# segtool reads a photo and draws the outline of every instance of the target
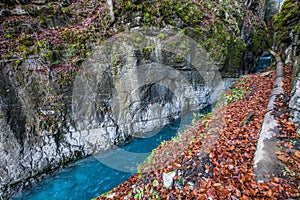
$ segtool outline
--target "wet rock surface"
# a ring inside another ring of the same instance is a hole
[[[282,12],[273,18],[273,24],[275,28],[276,35],[275,38],[276,49],[281,52],[282,55],[285,59],[285,64],[293,67],[293,70],[291,84],[291,99],[289,104],[291,111],[291,116],[290,120],[296,123],[298,127],[298,133],[300,132],[299,113],[300,113],[299,102],[300,95],[299,80],[300,64],[299,66],[300,60],[300,44],[299,39],[300,31],[299,26],[300,28],[299,11],[299,1],[293,0],[289,0],[283,2],[282,8]]]
[[[239,75],[240,62],[246,51],[254,52],[265,43],[265,25],[255,15],[262,16],[264,7],[263,2],[242,1],[252,10],[248,12],[237,2],[222,3],[220,11],[212,12],[211,8],[216,7],[216,2],[200,5],[189,2],[145,1],[146,7],[137,1],[114,2],[115,16],[113,17],[105,1],[60,1],[28,0],[20,1],[6,0],[0,2],[0,35],[1,39],[0,48],[1,67],[0,72],[0,105],[1,109],[0,120],[2,124],[0,143],[1,162],[0,173],[0,195],[6,198],[14,192],[29,186],[45,174],[69,162],[121,143],[132,136],[141,136],[142,132],[150,132],[174,120],[187,111],[199,109],[211,103],[212,99],[216,99],[219,90],[211,94],[214,83],[210,86],[203,86],[206,79],[191,63],[203,63],[202,56],[189,54],[189,58],[183,59],[182,55],[163,51],[159,53],[159,43],[153,39],[136,51],[125,49],[131,56],[116,55],[102,71],[93,60],[97,60],[101,55],[90,50],[102,40],[122,31],[130,32],[132,28],[138,28],[142,26],[168,28],[172,27],[181,30],[203,46],[210,53],[224,77],[235,77]],[[178,80],[178,74],[163,71],[157,76],[151,75],[152,71],[146,71],[147,67],[154,69],[160,66],[153,64],[158,61],[162,64],[170,66],[169,71],[178,71],[181,75]],[[248,37],[242,40],[240,30],[245,13],[249,17],[245,25],[249,28],[245,33]],[[136,76],[141,73],[137,66],[144,66],[142,73],[155,78],[151,80]],[[90,58],[84,69],[79,67],[88,54]],[[253,25],[251,30],[261,30],[258,35],[250,31],[249,24]],[[74,88],[78,95],[74,100]],[[160,82],[167,78],[170,82]],[[165,37],[162,33],[161,40]]]
[[[104,150],[121,143],[131,137],[143,137],[150,133],[155,131],[178,118],[183,114],[201,109],[212,103],[215,97],[211,96],[221,78],[216,75],[214,69],[210,72],[198,70],[194,67],[186,66],[184,62],[175,61],[175,57],[169,57],[161,51],[150,51],[148,57],[141,52],[137,53],[131,45],[122,46],[124,52],[130,52],[119,59],[124,60],[124,62],[113,63],[115,58],[118,54],[109,53],[110,57],[104,57],[106,52],[99,48],[84,62],[81,69],[73,69],[66,72],[70,76],[62,76],[61,71],[55,69],[49,73],[39,70],[38,63],[33,60],[24,60],[22,67],[27,69],[29,73],[22,73],[9,64],[3,64],[1,71],[1,106],[2,110],[1,149],[1,193],[5,196],[28,187],[42,176],[72,161]],[[149,45],[157,49],[164,45],[150,37],[145,39]],[[160,60],[160,64],[155,64],[151,60]],[[60,87],[59,82],[64,82],[64,87]],[[206,74],[203,78],[201,74]]]

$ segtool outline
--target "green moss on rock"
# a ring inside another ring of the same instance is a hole
[[[34,40],[32,36],[24,34],[22,34],[19,39],[20,44],[27,46],[30,46],[34,45]]]
[[[285,0],[282,6],[281,11],[280,13],[273,17],[272,22],[272,24],[274,28],[276,33],[275,44],[277,46],[279,46],[279,44],[289,42],[290,38],[290,33],[294,33],[294,35],[297,31],[297,28],[296,21],[292,19],[296,19],[299,14],[299,9],[298,5],[297,0]]]
[[[266,27],[260,27],[262,28],[257,27],[255,33],[254,30],[251,36],[253,43],[252,51],[255,52],[259,53],[265,50],[269,49],[272,43],[272,36],[268,35],[268,29],[267,31]]]
[[[22,46],[13,51],[26,57],[33,54],[37,54],[50,63],[57,62],[53,53],[56,50],[62,63],[68,62],[73,64],[80,63],[86,56],[90,54],[92,47],[111,36],[125,30],[125,25],[129,28],[136,27],[150,28],[148,27],[164,28],[168,27],[177,31],[182,31],[190,36],[202,46],[217,63],[224,64],[227,59],[233,71],[237,71],[241,59],[245,50],[245,44],[240,38],[240,30],[244,17],[247,13],[246,9],[240,4],[233,0],[219,1],[193,1],[187,0],[171,1],[167,0],[155,1],[144,1],[134,0],[120,1],[114,4],[115,21],[110,18],[108,7],[106,1],[76,1],[71,4],[61,6],[51,2],[47,3],[39,8],[25,8],[32,17],[32,24],[36,24],[41,30],[47,32],[42,38],[36,39],[33,33],[27,34],[28,38],[20,38],[20,43],[26,47],[33,47],[27,49]],[[256,27],[257,21],[253,23],[253,32],[254,50],[264,47],[266,35],[264,28]],[[49,31],[50,23],[59,25],[59,22],[55,23],[56,17],[59,20],[66,20],[68,26],[62,27],[63,26],[53,27],[56,31]],[[7,33],[7,37],[12,38],[15,36],[12,30]],[[73,53],[68,52],[71,45],[75,45]],[[39,45],[45,40],[49,42],[45,45]],[[26,19],[19,19],[20,23],[26,22]],[[74,10],[80,7],[80,12]],[[15,27],[21,27],[17,23]],[[11,28],[11,23],[7,25]],[[194,33],[190,33],[192,28]],[[52,17],[47,18],[48,14]]]

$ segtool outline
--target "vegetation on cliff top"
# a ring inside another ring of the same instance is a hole
[[[69,4],[58,2],[49,2],[44,5],[40,6],[30,3],[22,6],[25,15],[9,15],[1,19],[0,32],[0,59],[9,60],[14,60],[16,65],[21,65],[22,61],[33,55],[47,63],[52,67],[49,68],[66,67],[74,65],[78,66],[90,52],[94,46],[112,35],[125,30],[126,26],[133,27],[153,27],[164,28],[168,27],[177,30],[182,30],[201,44],[211,55],[217,63],[223,64],[227,58],[231,67],[237,69],[240,61],[246,49],[244,41],[240,37],[240,31],[245,15],[249,18],[249,25],[252,27],[251,36],[254,42],[254,49],[263,48],[259,46],[265,43],[266,35],[258,37],[256,33],[259,31],[266,33],[265,25],[255,16],[236,1],[231,0],[221,1],[190,1],[186,0],[174,1],[146,1],[142,3],[136,0],[114,1],[114,10],[115,20],[113,21],[109,13],[109,7],[105,1],[94,1],[76,0]]]
[[[134,27],[148,28],[153,27],[170,29],[182,32],[191,37],[207,50],[218,66],[223,67],[222,72],[229,77],[237,76],[245,51],[261,51],[268,46],[267,30],[265,24],[260,19],[245,8],[243,4],[233,0],[217,1],[192,1],[188,0],[172,1],[146,1],[142,3],[137,0],[114,0],[114,20],[110,15],[109,7],[106,1],[99,1],[75,0],[71,2],[63,1],[46,1],[42,4],[33,2],[19,5],[0,3],[5,11],[0,19],[0,60],[14,67],[12,73],[16,84],[21,86],[29,84],[26,89],[29,94],[39,94],[38,98],[32,99],[30,107],[36,109],[27,113],[29,117],[26,124],[28,130],[33,130],[37,134],[43,130],[55,130],[61,128],[71,116],[59,116],[69,110],[73,83],[80,70],[80,66],[87,56],[91,55],[94,46],[100,45],[102,41],[116,34]],[[253,45],[247,46],[241,37],[241,28],[246,18],[250,36]],[[38,111],[38,108],[53,109],[57,115],[46,116]],[[152,49],[145,46],[143,53],[145,58],[151,53]],[[19,13],[15,14],[12,10],[18,6]],[[116,63],[112,63],[115,72],[117,72]],[[29,79],[34,80],[31,84],[27,83]],[[50,84],[45,84],[45,80],[49,80]],[[62,134],[57,134],[59,139]]]
[[[110,17],[108,4],[104,1],[75,0],[70,3],[47,1],[42,6],[31,3],[19,6],[25,12],[21,15],[8,14],[0,19],[0,59],[7,63],[13,63],[17,78],[18,84],[23,85],[34,72],[44,75],[44,79],[39,77],[31,78],[34,90],[29,92],[38,94],[38,98],[32,101],[35,107],[49,107],[55,109],[56,116],[45,116],[41,114],[29,114],[28,127],[35,127],[37,133],[41,133],[38,129],[63,131],[62,120],[67,121],[68,117],[63,115],[67,113],[68,105],[61,103],[70,101],[70,92],[72,84],[80,65],[84,61],[85,57],[90,55],[93,48],[107,38],[130,28],[139,27],[147,28],[152,27],[175,29],[183,32],[197,41],[205,48],[218,64],[222,65],[227,63],[233,75],[237,75],[241,60],[247,47],[241,36],[241,28],[246,16],[253,45],[247,50],[260,51],[267,47],[267,30],[265,24],[238,2],[233,0],[215,1],[186,0],[174,1],[155,1],[119,0],[114,1],[114,9],[115,21]],[[258,136],[250,132],[249,137],[243,138],[245,134],[245,127],[253,129],[256,134],[259,127],[257,120],[261,121],[263,110],[253,110],[253,101],[246,107],[237,101],[233,106],[229,106],[229,111],[223,111],[228,123],[235,123],[242,126],[236,130],[225,129],[219,134],[210,136],[206,128],[215,124],[212,115],[201,121],[196,132],[188,132],[180,139],[185,141],[184,150],[175,152],[172,162],[162,162],[161,164],[168,163],[166,167],[153,165],[158,171],[150,171],[150,174],[135,176],[123,184],[116,191],[116,195],[124,191],[126,195],[132,194],[145,198],[142,194],[163,197],[168,193],[180,197],[188,197],[194,194],[204,197],[208,195],[233,195],[239,197],[244,197],[256,194],[265,195],[267,185],[258,186],[254,183],[251,171],[243,160],[249,160],[253,155],[255,138],[253,143],[249,138]],[[177,175],[178,188],[174,191],[162,187],[161,173],[173,170],[171,169],[181,170],[181,175]],[[265,100],[260,99],[266,96],[269,84],[261,85],[266,78],[257,78],[256,85],[262,86],[260,90],[253,89],[253,93],[262,95],[255,103],[266,104]],[[204,152],[209,156],[205,158],[208,164],[198,169],[193,164],[201,165],[201,160],[195,156],[201,149],[202,145],[206,145],[210,152]],[[156,155],[161,155],[160,151],[167,153],[179,143],[167,142],[156,150]],[[248,125],[242,123],[250,111],[255,113],[256,120],[250,121]],[[236,121],[230,121],[235,112],[234,105],[244,111]],[[30,58],[37,61],[36,68],[32,68],[24,62]],[[244,156],[238,155],[232,147],[239,145],[245,152]],[[52,82],[53,88],[44,83],[49,74],[57,81]],[[221,147],[212,148],[211,143],[217,140],[213,136],[218,136]],[[160,163],[158,156],[152,158],[152,164]],[[231,162],[236,162],[242,170],[236,170]],[[206,179],[193,175],[198,173],[206,174]],[[217,163],[217,158],[231,163]],[[246,97],[251,99],[255,95],[250,92]],[[250,86],[247,81],[244,88],[246,92]],[[235,176],[228,180],[232,183],[226,182],[231,173]],[[224,150],[224,158],[220,154],[219,149]],[[5,5],[9,10],[14,5]],[[246,141],[250,141],[246,146],[241,146]],[[279,181],[274,181],[277,190]],[[149,49],[145,47],[145,54],[149,53]],[[213,180],[211,176],[212,173],[217,174]],[[211,161],[218,167],[212,168]],[[226,144],[224,138],[230,138]],[[237,94],[239,100],[241,94]],[[241,136],[242,140],[236,140]],[[248,190],[242,190],[245,186]],[[235,156],[234,160],[229,157]],[[236,134],[231,134],[233,130]],[[138,187],[137,183],[142,183]]]

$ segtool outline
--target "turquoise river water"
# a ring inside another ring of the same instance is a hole
[[[122,154],[123,151],[131,152],[145,156],[150,155],[152,150],[158,146],[163,140],[168,140],[177,135],[179,129],[186,129],[191,123],[193,115],[189,114],[171,124],[165,126],[158,132],[147,138],[136,138],[124,145],[100,154],[86,158],[69,165],[62,170],[48,177],[35,185],[29,190],[15,196],[13,199],[18,200],[67,200],[65,199],[80,200],[91,199],[99,195],[112,189],[127,179],[136,172],[136,167],[142,162],[141,158],[134,159],[136,157],[125,158],[130,164],[129,168],[133,171],[127,170],[121,170],[117,167],[110,167],[104,164],[106,160],[110,160],[114,157]],[[212,111],[210,106],[201,111],[201,113],[206,113]],[[124,163],[120,160],[121,165],[127,165]]]

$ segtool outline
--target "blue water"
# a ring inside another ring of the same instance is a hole
[[[257,67],[255,71],[255,73],[259,72],[264,69],[270,66],[271,65],[271,61],[272,57],[271,55],[267,56],[261,56],[258,62],[257,63]]]
[[[20,200],[63,200],[67,199],[78,200],[90,199],[99,196],[99,195],[112,189],[129,178],[133,174],[136,172],[136,168],[151,152],[155,148],[164,140],[170,140],[174,135],[175,137],[180,129],[185,129],[189,126],[194,115],[190,114],[171,124],[164,127],[158,132],[147,138],[135,138],[128,143],[118,148],[93,156],[83,159],[74,163],[57,173],[49,177],[37,184],[31,189],[14,197],[13,199]],[[211,107],[207,107],[200,113],[206,113],[211,111]]]

